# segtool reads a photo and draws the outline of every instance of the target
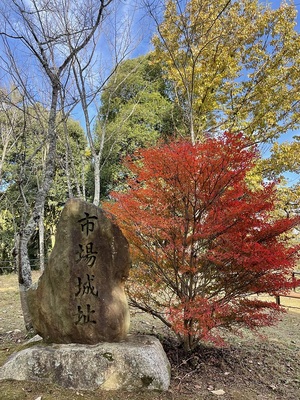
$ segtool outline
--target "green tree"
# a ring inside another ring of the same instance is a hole
[[[153,145],[160,139],[166,139],[173,134],[175,122],[174,106],[168,97],[168,89],[165,82],[162,78],[161,68],[153,63],[152,54],[124,61],[108,81],[101,97],[101,106],[96,129],[96,133],[99,139],[99,146],[103,145],[103,153],[101,170],[102,184],[102,195],[107,194],[107,190],[112,188],[113,182],[117,182],[122,174],[120,164],[120,160],[125,156],[133,153],[136,148]]]

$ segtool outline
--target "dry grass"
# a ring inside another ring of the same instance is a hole
[[[163,340],[164,347],[172,364],[172,379],[170,389],[167,393],[139,392],[104,392],[100,390],[89,392],[76,391],[63,389],[56,386],[30,382],[18,382],[6,381],[0,382],[0,400],[15,400],[22,399],[35,400],[41,396],[42,400],[70,400],[74,399],[99,400],[207,400],[211,399],[234,400],[299,400],[300,393],[300,309],[293,309],[285,315],[280,323],[275,327],[264,329],[265,338],[259,339],[246,332],[243,338],[229,337],[229,347],[222,349],[218,349],[207,346],[200,347],[195,354],[188,357],[183,354],[180,348],[174,347],[166,329],[162,326],[160,322],[144,314],[138,313],[132,317],[132,332],[154,334]],[[17,275],[0,275],[0,366],[6,360],[11,353],[20,349],[25,339],[26,334],[24,329],[17,284]],[[300,300],[282,299],[282,304],[294,305],[300,307]],[[218,397],[213,391],[222,389],[225,393]],[[34,272],[34,280],[38,280],[38,273]]]

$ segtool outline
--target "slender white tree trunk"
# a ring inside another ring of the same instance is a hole
[[[94,195],[93,204],[97,206],[99,206],[100,202],[100,164],[101,156],[102,155],[98,154],[94,157],[94,184],[95,188],[94,191]]]
[[[45,266],[45,238],[44,219],[44,207],[41,212],[39,223],[39,256],[40,272],[43,273]]]

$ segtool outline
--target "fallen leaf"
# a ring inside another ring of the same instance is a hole
[[[214,390],[210,392],[212,393],[219,396],[220,395],[224,395],[225,393],[225,391],[221,389],[217,390]]]

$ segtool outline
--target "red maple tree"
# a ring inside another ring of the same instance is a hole
[[[189,142],[182,141],[139,151],[125,161],[129,174],[125,190],[111,194],[116,201],[105,204],[106,209],[116,216],[117,220],[131,244],[133,263],[129,293],[131,303],[159,318],[175,331],[187,350],[192,350],[201,340],[221,343],[220,328],[247,327],[253,329],[275,323],[282,309],[272,300],[268,301],[252,295],[268,294],[272,296],[290,290],[293,284],[290,278],[298,257],[299,247],[290,245],[286,234],[300,222],[299,217],[276,219],[272,214],[276,197],[276,184],[262,182],[256,191],[247,184],[246,175],[253,168],[258,156],[257,149],[249,144],[242,134],[226,133],[220,137],[208,139],[204,142],[193,145]]]

